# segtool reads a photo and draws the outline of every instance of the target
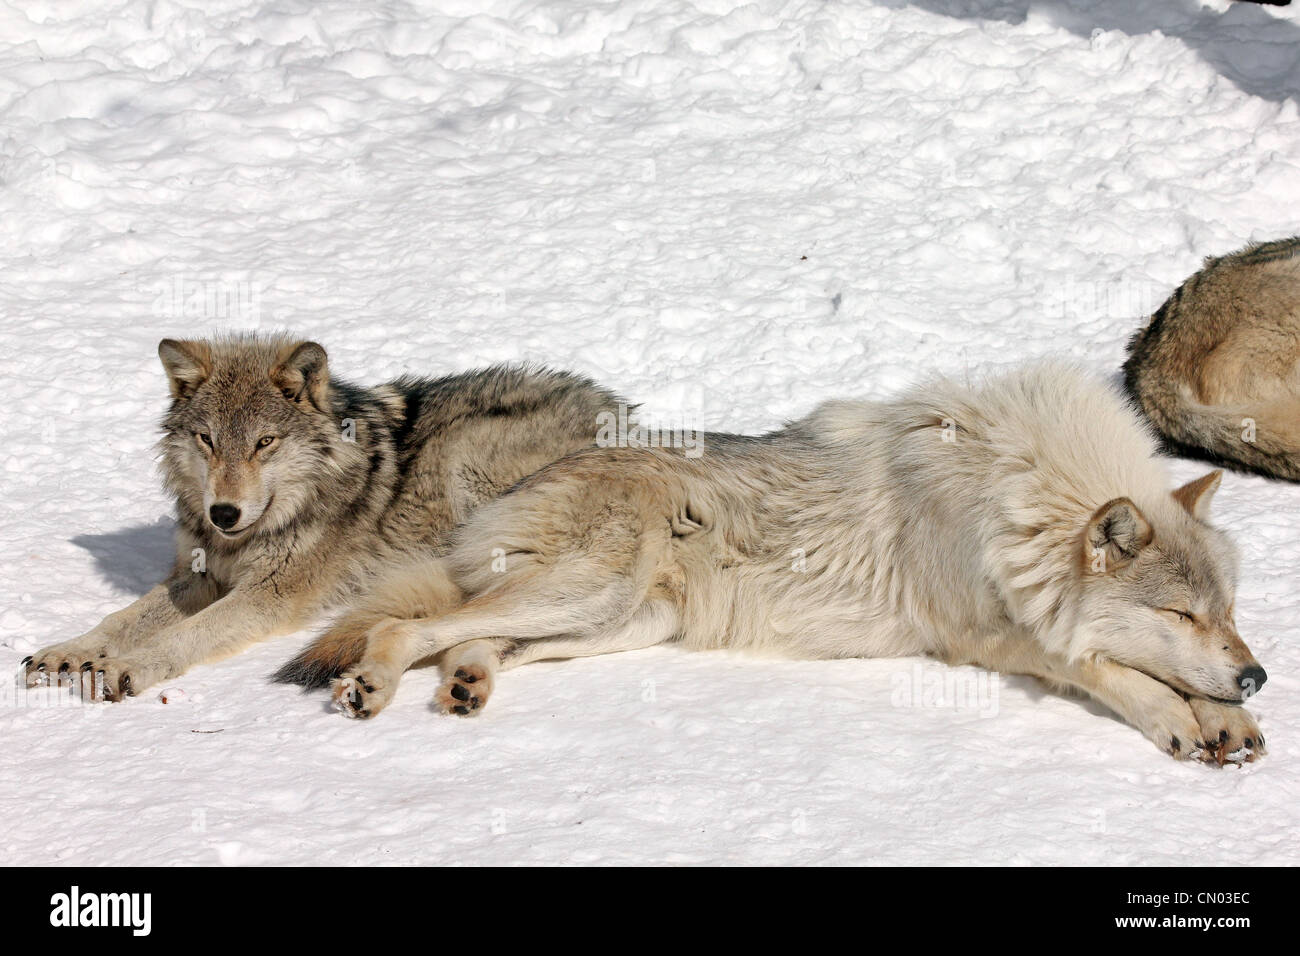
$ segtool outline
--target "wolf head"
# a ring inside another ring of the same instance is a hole
[[[205,526],[213,540],[231,546],[260,531],[276,531],[295,518],[313,496],[313,476],[337,470],[342,430],[331,411],[331,387],[325,350],[317,343],[278,338],[236,337],[210,341],[162,340],[158,352],[169,379],[173,403],[163,423],[164,472],[167,484],[192,522]]]
[[[1239,703],[1259,690],[1267,676],[1238,634],[1233,619],[1236,578],[1236,551],[1227,537],[1206,523],[1209,503],[1223,473],[1215,471],[1174,491],[1170,502],[1154,502],[1145,511],[1128,498],[1117,498],[1098,507],[1082,532],[1079,620],[1088,651],[1133,667],[1182,692]]]

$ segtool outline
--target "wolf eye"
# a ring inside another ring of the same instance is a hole
[[[264,448],[269,446],[276,440],[275,436],[264,436],[258,440],[258,447]]]
[[[214,448],[212,440],[209,434],[200,432],[196,432],[196,437],[205,445],[210,448]]]
[[[1173,608],[1161,608],[1160,610],[1164,613],[1177,616],[1182,623],[1194,623],[1195,619],[1191,613]]]

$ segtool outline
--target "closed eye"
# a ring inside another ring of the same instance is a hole
[[[1181,623],[1195,623],[1195,617],[1189,612],[1173,608],[1157,608],[1162,613],[1177,616]]]

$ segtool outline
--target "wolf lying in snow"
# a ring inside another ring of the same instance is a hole
[[[550,461],[595,441],[595,416],[616,406],[616,398],[583,378],[540,370],[502,366],[440,379],[403,378],[369,390],[331,378],[322,346],[286,338],[235,337],[211,341],[162,341],[158,351],[170,381],[172,403],[163,423],[163,471],[177,508],[176,563],[168,579],[79,638],[46,648],[24,661],[27,685],[81,682],[83,695],[119,699],[179,674],[197,662],[226,657],[271,634],[298,630],[327,607],[352,596],[375,563],[402,553],[436,548],[476,507]],[[331,660],[305,661],[292,676],[301,680],[336,670]]]
[[[1172,451],[1277,478],[1300,481],[1300,236],[1251,246],[1231,255],[1207,259],[1204,268],[1181,285],[1129,343],[1130,356],[1124,367],[1126,386]]]
[[[1222,475],[1216,471],[1171,492],[1152,437],[1117,392],[1067,367],[1048,365],[1013,374],[974,390],[941,381],[891,403],[833,402],[762,438],[707,435],[707,454],[693,459],[674,449],[598,448],[571,453],[480,508],[454,533],[448,553],[401,561],[288,671],[325,659],[339,662],[333,697],[346,716],[373,717],[390,701],[404,671],[422,659],[444,654],[437,706],[459,716],[481,712],[500,670],[540,659],[593,655],[672,642],[688,649],[744,648],[802,659],[929,655],[951,664],[974,664],[1084,691],[1108,706],[1175,758],[1250,760],[1264,752],[1264,736],[1240,703],[1262,686],[1266,675],[1233,626],[1236,553],[1226,536],[1207,523],[1208,505]]]

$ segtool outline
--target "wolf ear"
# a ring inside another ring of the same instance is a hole
[[[1208,517],[1210,501],[1220,485],[1223,473],[1221,470],[1216,470],[1186,484],[1172,492],[1174,499],[1195,519],[1205,521]]]
[[[328,381],[327,355],[323,347],[311,341],[297,344],[283,357],[271,371],[271,381],[291,402],[300,403],[305,400],[320,410],[325,410]]]
[[[211,373],[211,352],[208,344],[200,341],[181,341],[163,338],[158,347],[159,357],[167,373],[172,396],[176,399],[188,399]]]
[[[1153,538],[1153,529],[1136,505],[1130,499],[1121,497],[1106,503],[1095,512],[1089,522],[1085,534],[1085,565],[1093,571],[1102,573],[1128,565]]]

